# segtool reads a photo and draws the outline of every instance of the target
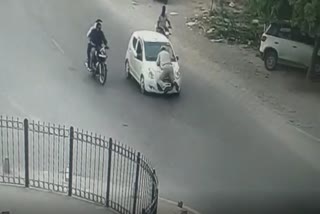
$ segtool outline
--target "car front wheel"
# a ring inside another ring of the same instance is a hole
[[[140,82],[140,90],[141,94],[146,94],[145,85],[144,77],[142,76],[141,75]]]
[[[131,77],[130,68],[128,60],[126,60],[125,65],[125,74],[127,79],[130,79]]]
[[[277,54],[274,50],[270,50],[265,53],[265,55],[264,60],[266,69],[269,70],[275,70],[275,69],[277,65],[278,58]]]

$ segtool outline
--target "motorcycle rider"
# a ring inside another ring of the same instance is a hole
[[[171,23],[167,16],[166,11],[166,7],[167,6],[163,5],[161,14],[160,15],[158,19],[157,26],[157,28],[161,30],[162,31],[169,31],[168,27],[167,26],[167,22],[169,27],[169,28],[173,28],[171,27]]]
[[[96,29],[96,25],[99,23],[103,24],[102,23],[102,20],[101,19],[97,19],[93,25],[93,27],[92,25],[87,33],[87,36],[89,40],[88,42],[87,49],[87,65],[89,65],[89,60],[91,51],[93,47],[93,45],[91,44],[89,36],[93,29]]]
[[[93,25],[93,27],[92,25],[87,33],[87,37],[89,37],[89,33],[90,34],[92,30],[96,28],[97,23],[101,23],[102,24],[103,23],[101,19],[97,19]]]
[[[167,77],[173,85],[175,81],[174,75],[174,71],[171,59],[171,55],[169,52],[167,47],[165,46],[161,46],[160,51],[158,55],[156,63],[157,63],[157,67],[158,66],[161,68],[162,72],[158,80],[158,83],[161,88],[167,92],[166,89],[164,89],[164,81]]]
[[[108,49],[107,43],[108,45],[108,43],[103,32],[101,28],[102,28],[102,24],[98,22],[97,24],[96,22],[96,28],[91,31],[88,36],[91,44],[92,46],[92,48],[95,48],[96,50],[100,50],[98,49],[101,48],[102,45],[105,45]],[[88,56],[88,68],[90,69],[92,68],[91,49]]]

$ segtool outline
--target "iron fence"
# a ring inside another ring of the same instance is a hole
[[[86,199],[113,209],[122,214],[156,214],[158,201],[158,182],[156,174],[149,161],[139,152],[110,138],[109,139],[93,133],[81,130],[53,124],[30,121],[26,119],[22,121],[18,118],[11,118],[0,116],[0,183],[6,183],[28,187],[48,190]]]

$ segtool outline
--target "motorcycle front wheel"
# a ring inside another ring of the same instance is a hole
[[[107,70],[106,65],[105,65],[101,63],[100,62],[98,67],[99,75],[99,81],[101,85],[104,85],[106,83],[107,75]]]

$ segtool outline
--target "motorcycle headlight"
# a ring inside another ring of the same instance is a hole
[[[148,75],[150,79],[154,79],[154,71],[153,70],[149,68],[149,72]]]

